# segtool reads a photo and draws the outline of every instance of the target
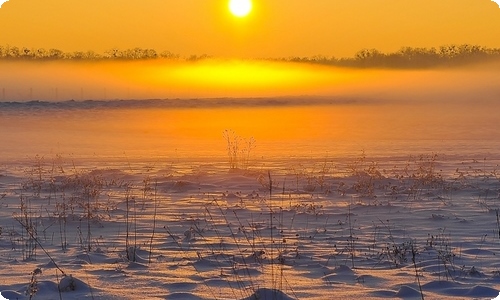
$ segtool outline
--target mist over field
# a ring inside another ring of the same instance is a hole
[[[234,60],[208,59],[196,61],[159,60],[121,61],[0,61],[0,101],[34,101],[141,99],[247,97],[312,96],[337,96],[378,98],[398,100],[410,99],[431,101],[430,95],[436,97],[441,101],[465,99],[480,100],[498,96],[497,83],[500,77],[500,63],[480,64],[449,68],[404,69],[370,68],[350,68],[308,63],[286,62],[255,60]]]
[[[425,147],[439,149],[445,147],[443,141],[471,140],[494,141],[498,133],[495,125],[500,97],[500,64],[493,63],[444,68],[404,69],[350,68],[308,63],[249,60],[208,59],[193,61],[157,59],[132,61],[0,61],[1,127],[9,129],[2,131],[1,138],[15,142],[4,148],[4,155],[14,155],[27,150],[31,155],[53,152],[73,153],[77,152],[119,155],[132,152],[144,155],[186,152],[190,155],[213,153],[224,154],[224,147],[220,135],[225,129],[231,129],[246,137],[254,136],[259,142],[259,151],[274,153],[310,148],[322,153],[343,147],[344,151],[356,151],[397,145],[386,141],[430,141]],[[29,146],[34,140],[38,142],[36,150]]]

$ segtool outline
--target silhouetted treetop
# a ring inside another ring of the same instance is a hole
[[[403,47],[399,50],[391,53],[384,53],[376,49],[362,49],[349,58],[339,58],[322,56],[277,58],[267,59],[273,61],[296,62],[358,68],[426,68],[444,66],[452,66],[500,60],[500,48],[488,48],[476,45],[463,44],[461,45],[446,45],[435,48]],[[122,50],[115,48],[106,51],[102,54],[91,51],[64,52],[57,49],[32,48],[8,46],[0,46],[0,60],[73,60],[77,61],[90,60],[148,60],[159,59],[180,60],[180,55],[165,51],[158,53],[155,49],[133,48]],[[212,58],[212,56],[204,55],[191,55],[181,59],[192,62]]]
[[[167,51],[160,53],[153,49],[136,48],[121,50],[116,48],[105,51],[104,54],[100,54],[93,51],[86,51],[64,52],[58,49],[51,49],[47,50],[43,48],[28,48],[24,47],[21,49],[15,46],[0,46],[0,59],[17,60],[138,60],[164,58],[169,59],[178,59],[180,56]]]
[[[351,58],[343,58],[305,57],[303,58],[295,57],[282,60],[288,61],[312,63],[346,67],[369,68],[424,68],[444,66],[452,66],[500,60],[500,49],[496,48],[487,48],[476,45],[463,44],[461,45],[447,45],[437,48],[421,48],[403,47],[399,51],[391,53],[383,53],[375,49],[363,49],[359,51]]]

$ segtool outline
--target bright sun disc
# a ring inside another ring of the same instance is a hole
[[[229,8],[232,14],[238,17],[243,17],[249,14],[252,8],[252,4],[251,0],[230,0],[229,4]]]

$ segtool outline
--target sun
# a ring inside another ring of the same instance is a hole
[[[252,4],[251,0],[230,0],[229,4],[229,8],[232,14],[238,17],[244,17],[248,15],[251,12],[252,8]]]

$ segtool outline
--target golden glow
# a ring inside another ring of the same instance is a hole
[[[248,15],[251,12],[252,8],[252,4],[251,0],[230,0],[229,4],[229,8],[232,14],[238,17],[244,17]]]
[[[442,45],[469,43],[495,48],[500,47],[500,8],[490,0],[473,1],[469,0],[409,1],[391,0],[383,1],[383,10],[381,1],[287,0],[255,0],[250,15],[235,21],[237,17],[229,11],[229,0],[151,1],[124,0],[116,1],[89,0],[85,1],[48,0],[44,1],[7,1],[0,10],[0,34],[2,46],[32,47],[49,49],[54,48],[69,52],[91,50],[101,53],[115,48],[124,49],[139,47],[152,48],[160,52],[167,50],[182,56],[208,54],[218,57],[244,58],[306,56],[320,55],[351,58],[358,50],[375,48],[383,52],[396,51],[402,47],[438,47]]]
[[[500,79],[497,64],[475,70],[372,70],[339,68],[298,63],[293,63],[247,60],[221,60],[211,59],[193,62],[162,60],[120,62],[122,61],[84,63],[70,62],[47,62],[42,64],[16,61],[0,62],[0,80],[5,86],[5,99],[18,101],[31,100],[142,99],[189,98],[311,96],[346,96],[387,98],[389,94],[394,97],[427,99],[427,94],[443,93],[449,90],[465,96],[465,90],[473,86],[477,90],[494,86]]]
[[[245,86],[251,86],[254,88],[261,88],[267,86],[279,86],[288,83],[298,82],[300,75],[297,70],[287,69],[278,65],[273,65],[257,62],[247,62],[235,61],[225,62],[211,61],[195,64],[187,65],[177,71],[178,78],[185,79],[190,79],[203,85],[210,86],[224,85],[234,89],[242,88]]]
[[[202,97],[251,97],[301,95],[306,94],[318,94],[318,87],[331,86],[348,80],[351,76],[344,72],[333,72],[329,69],[301,64],[293,64],[261,61],[229,60],[209,60],[185,64],[171,65],[165,65],[151,72],[144,79],[148,82],[154,82],[161,86],[175,82],[177,88],[185,89],[197,93]]]

